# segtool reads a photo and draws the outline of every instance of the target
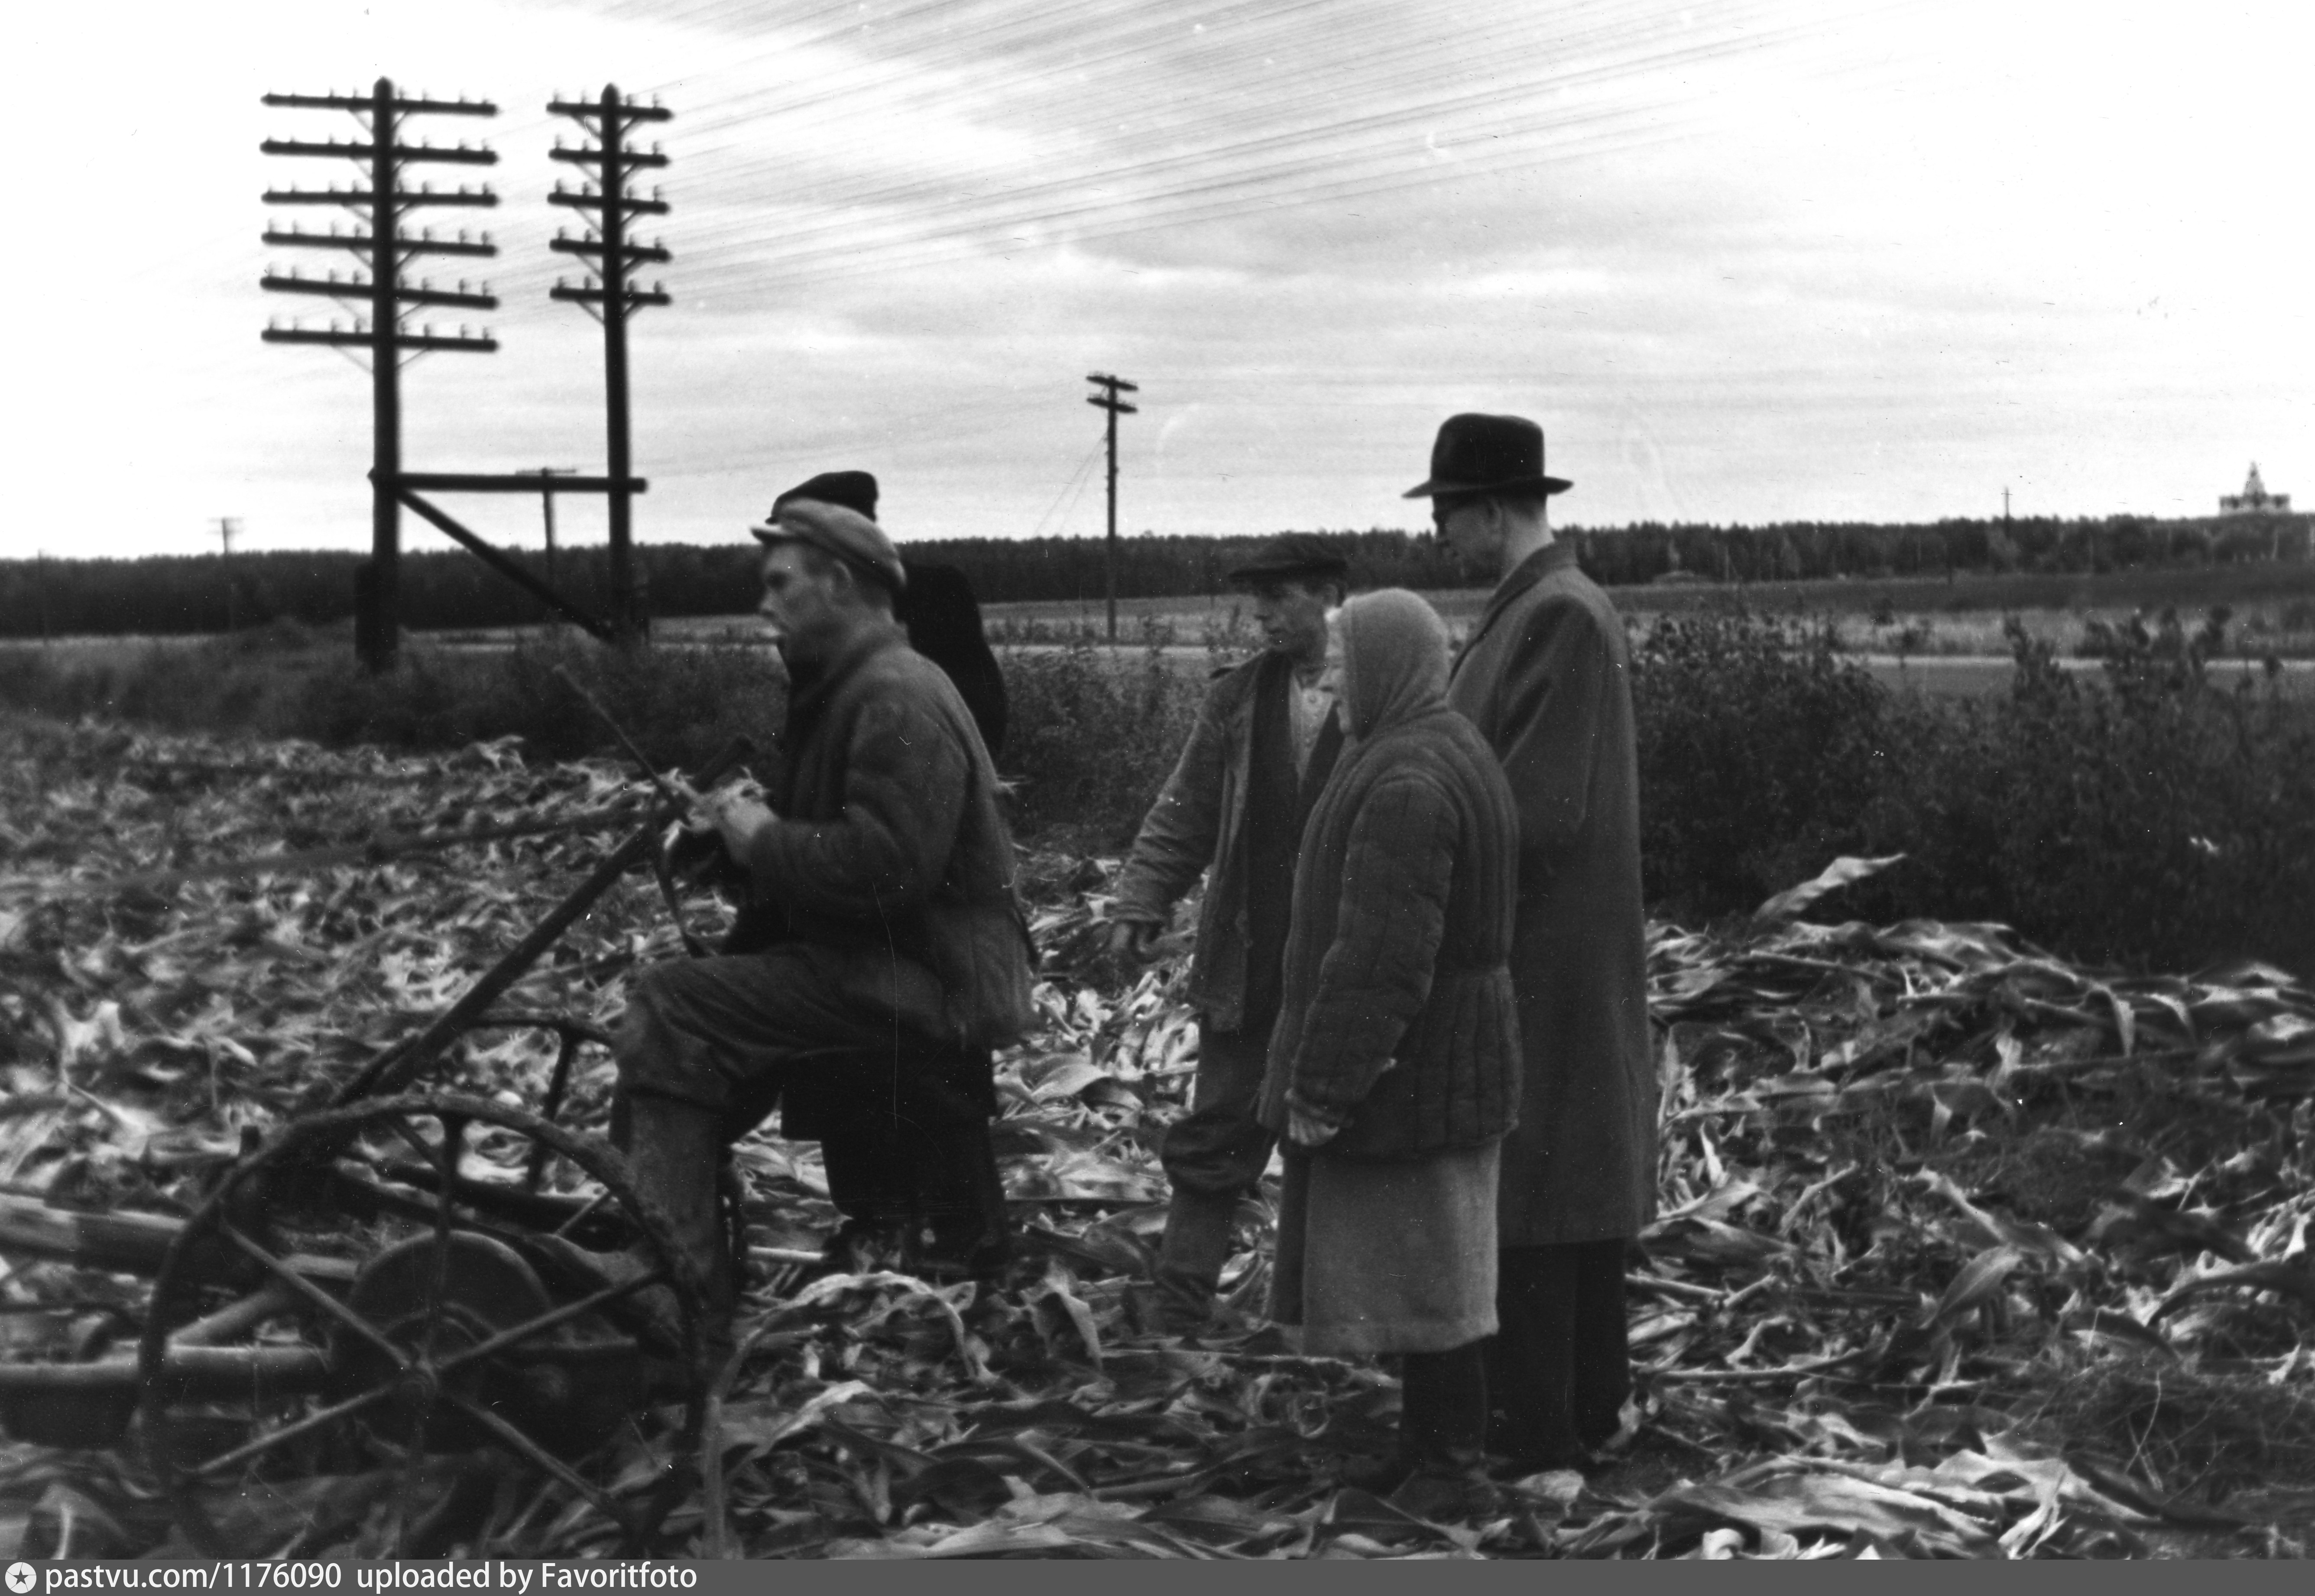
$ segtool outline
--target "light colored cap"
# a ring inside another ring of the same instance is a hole
[[[790,541],[808,544],[839,560],[897,594],[905,589],[904,568],[893,543],[876,522],[847,507],[797,496],[779,502],[772,518],[749,528],[754,536],[767,545]]]

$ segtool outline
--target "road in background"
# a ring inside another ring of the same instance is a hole
[[[1959,655],[1851,653],[1846,654],[1890,688],[1937,696],[1971,696],[2008,690],[2015,663],[2005,655]],[[39,640],[0,639],[0,653],[52,652],[59,661],[89,663],[109,653],[125,659],[152,646],[189,646],[214,640],[200,636],[161,638],[66,638],[45,643]],[[673,648],[767,647],[751,617],[732,616],[661,622],[653,629],[656,645]],[[482,653],[507,650],[528,631],[513,629],[410,634],[411,644],[420,650]],[[1098,643],[1051,641],[1007,642],[999,634],[991,643],[999,656],[1056,654],[1084,647],[1130,663],[1148,657],[1153,650],[1148,643],[1122,643],[1113,648]],[[1216,651],[1198,642],[1159,644],[1155,652],[1178,669],[1202,670],[1246,657],[1250,645]],[[2294,699],[2315,699],[2315,659],[2282,660],[2275,681],[2282,694]],[[2208,670],[2213,683],[2231,687],[2248,678],[2255,686],[2266,680],[2266,667],[2258,661],[2226,659],[2213,662]],[[2102,666],[2098,660],[2060,656],[2058,666],[2079,675],[2097,676]]]

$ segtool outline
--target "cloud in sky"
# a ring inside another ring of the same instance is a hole
[[[2315,321],[2296,285],[2294,77],[2311,28],[2293,5],[2031,7],[1983,0],[1704,0],[1700,3],[1364,0],[902,0],[772,9],[735,0],[222,0],[192,7],[58,8],[6,22],[17,58],[44,64],[5,113],[12,148],[41,151],[33,238],[4,268],[20,323],[14,554],[194,551],[209,516],[240,515],[254,546],[359,546],[368,537],[368,393],[346,357],[259,344],[259,326],[317,304],[259,293],[265,186],[353,173],[258,155],[264,136],[347,134],[346,118],[261,108],[261,93],[399,83],[497,99],[498,120],[425,129],[490,139],[501,259],[468,268],[501,295],[499,355],[428,357],[408,371],[406,461],[423,469],[601,466],[599,333],[545,289],[572,264],[544,247],[553,232],[550,93],[616,82],[669,104],[666,238],[674,307],[642,314],[633,332],[639,534],[648,540],[729,540],[789,482],[838,465],[875,469],[900,536],[1098,532],[1100,415],[1082,403],[1088,370],[1136,380],[1143,412],[1122,423],[1122,525],[1176,533],[1420,524],[1397,492],[1422,475],[1436,421],[1463,408],[1520,410],[1545,424],[1574,522],[1988,514],[2009,485],[2024,512],[2200,514],[2255,456],[2279,490],[2315,482],[2307,435]],[[510,543],[536,537],[536,505],[476,506],[474,523]]]

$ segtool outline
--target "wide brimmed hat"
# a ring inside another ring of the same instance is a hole
[[[1343,580],[1348,572],[1347,557],[1322,539],[1310,534],[1286,534],[1274,538],[1261,546],[1251,560],[1228,572],[1230,581],[1244,584],[1286,580]]]
[[[1523,417],[1464,413],[1452,416],[1440,427],[1432,451],[1430,478],[1405,493],[1406,498],[1436,497],[1530,488],[1550,495],[1568,490],[1572,482],[1545,474],[1545,438],[1540,427]]]
[[[785,495],[767,521],[749,527],[750,533],[767,546],[789,541],[807,544],[832,556],[897,595],[906,588],[903,564],[891,540],[873,519],[845,506],[813,498]]]

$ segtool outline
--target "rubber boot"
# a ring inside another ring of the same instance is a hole
[[[624,1099],[621,1126],[635,1193],[664,1221],[679,1258],[688,1261],[701,1287],[700,1359],[710,1379],[732,1352],[736,1279],[716,1180],[723,1144],[716,1114],[672,1099],[638,1095]],[[557,1236],[533,1237],[537,1248],[580,1281],[594,1288],[634,1278],[658,1268],[658,1259],[639,1242],[622,1254],[584,1249]],[[682,1343],[674,1293],[654,1287],[632,1294],[605,1310],[662,1355],[675,1353]]]
[[[1483,1344],[1477,1341],[1447,1352],[1404,1355],[1399,1459],[1406,1472],[1390,1499],[1406,1511],[1437,1522],[1482,1517],[1493,1510],[1497,1496],[1486,1476],[1484,1446],[1489,1415]]]
[[[736,1282],[716,1179],[724,1147],[718,1114],[673,1099],[638,1095],[630,1103],[631,1149],[629,1162],[637,1193],[668,1223],[677,1252],[693,1266],[702,1289],[701,1346],[708,1369],[719,1370],[732,1351]]]
[[[1149,1304],[1152,1327],[1163,1334],[1186,1335],[1200,1330],[1211,1317],[1221,1272],[1230,1254],[1239,1196],[1237,1193],[1216,1193],[1177,1185],[1172,1193]]]

